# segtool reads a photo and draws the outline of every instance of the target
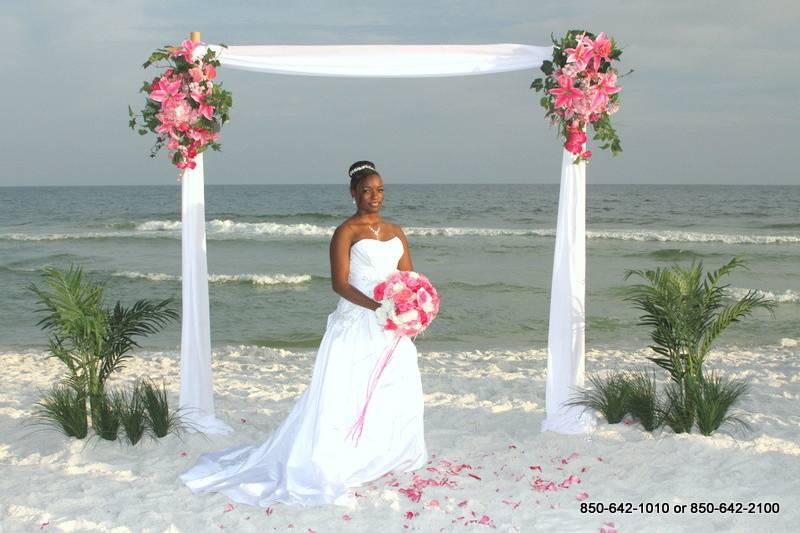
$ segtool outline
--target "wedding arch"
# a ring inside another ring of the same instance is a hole
[[[542,68],[553,58],[554,46],[535,46],[516,44],[463,45],[356,45],[334,46],[214,46],[201,44],[199,32],[192,32],[191,38],[196,56],[213,50],[221,67],[273,74],[316,76],[391,78],[479,75]],[[546,414],[541,430],[563,433],[583,433],[591,427],[592,420],[578,408],[565,405],[574,388],[584,385],[585,321],[585,162],[592,152],[585,152],[585,123],[581,131],[572,131],[563,152],[549,315]],[[182,180],[182,306],[180,404],[190,422],[201,431],[212,433],[230,432],[231,428],[215,416],[211,356],[205,221],[203,153],[190,153]],[[566,81],[543,86],[551,93],[569,98],[572,82]],[[552,106],[547,115],[557,115]]]

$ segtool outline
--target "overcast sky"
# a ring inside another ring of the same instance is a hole
[[[588,172],[588,183],[666,183],[797,184],[798,125],[800,120],[798,54],[799,7],[793,1],[705,0],[568,1],[397,1],[173,1],[3,0],[0,21],[2,113],[0,185],[175,184],[175,173],[164,155],[153,161],[148,156],[152,137],[142,138],[127,128],[127,106],[142,107],[141,82],[155,74],[140,67],[153,48],[185,39],[191,30],[201,31],[206,42],[236,44],[483,44],[504,42],[543,45],[572,27],[606,32],[616,38],[624,50],[621,70],[636,69],[622,81],[622,110],[614,117],[625,153],[613,158],[596,150]],[[222,131],[223,152],[205,158],[207,183],[345,183],[347,166],[357,159],[373,159],[388,181],[408,183],[437,182],[556,183],[559,175],[561,149],[529,85],[539,71],[450,78],[379,80],[282,76],[222,69],[219,77],[234,96],[232,120]]]

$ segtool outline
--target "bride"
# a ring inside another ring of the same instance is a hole
[[[376,479],[391,471],[411,471],[422,467],[427,459],[423,423],[423,396],[415,346],[408,337],[402,338],[371,399],[361,436],[357,442],[347,436],[361,411],[373,368],[392,339],[378,323],[375,310],[381,305],[371,297],[373,287],[395,270],[413,270],[406,238],[401,228],[381,218],[380,213],[384,197],[383,181],[372,162],[359,160],[350,167],[350,191],[358,210],[336,229],[330,242],[330,260],[333,290],[342,296],[335,311],[328,317],[326,330],[318,351],[310,384],[288,416],[267,440],[260,444],[243,445],[202,455],[195,466],[180,477],[193,492],[219,492],[238,502],[265,507],[275,502],[306,506],[343,502],[348,496],[348,490]]]

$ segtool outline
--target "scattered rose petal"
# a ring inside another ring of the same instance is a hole
[[[468,502],[467,500],[463,500],[457,504],[459,508],[460,507],[464,507],[466,506]]]
[[[573,484],[580,484],[580,479],[573,475],[570,475],[570,476],[559,484],[559,486],[563,488],[567,488]]]
[[[45,522],[40,525],[40,529],[43,529],[50,525],[48,520],[47,522]]]
[[[617,533],[617,530],[614,522],[610,522],[608,523],[604,523],[604,526],[600,528],[600,533]]]
[[[223,513],[225,513],[233,511],[235,507],[232,504],[228,503],[224,508]]]
[[[409,488],[407,489],[400,489],[399,493],[405,494],[411,501],[415,502],[419,502],[422,495],[422,491],[417,490],[413,488]]]
[[[521,503],[521,501],[519,502],[515,502],[511,500],[503,499],[502,502],[503,503],[512,507],[512,509],[517,509]]]
[[[265,513],[269,516],[271,516],[273,513],[273,508],[269,507],[268,506],[265,510]]]
[[[248,421],[244,418],[240,418],[240,420],[242,424],[246,424],[247,422]]]
[[[435,500],[430,500],[425,503],[424,507],[429,509],[434,508],[439,508],[440,506],[439,501],[434,499]]]
[[[480,524],[489,524],[491,521],[490,517],[486,515],[483,515],[479,521]]]
[[[508,448],[511,449],[516,449],[517,447],[516,445],[512,444],[508,445]]]
[[[345,521],[350,521],[352,517],[348,514],[344,514],[343,516],[342,514],[342,519]]]
[[[182,451],[180,454],[181,457],[187,457],[188,455],[188,453],[186,451]]]
[[[587,492],[583,491],[579,493],[578,493],[576,497],[577,500],[580,501],[586,500],[588,497],[589,496]]]
[[[542,472],[542,467],[537,465],[533,465],[535,466],[529,466],[529,469],[532,470],[537,470],[541,472]]]
[[[474,478],[478,480],[481,480],[481,477],[477,475],[472,473],[468,473],[469,476]]]

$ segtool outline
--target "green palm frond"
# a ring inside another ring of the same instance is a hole
[[[129,353],[132,348],[140,346],[134,338],[156,333],[162,329],[171,322],[179,320],[179,314],[171,306],[174,300],[166,299],[159,302],[153,302],[146,300],[138,300],[131,308],[124,308],[119,301],[109,313],[107,338],[105,344],[106,348],[101,371],[101,376],[104,381],[111,373],[122,369],[124,361],[130,357]]]
[[[763,308],[773,311],[775,303],[751,291],[737,302],[726,306],[728,285],[721,283],[723,278],[738,268],[746,268],[742,258],[735,257],[718,269],[704,274],[703,263],[695,260],[688,268],[676,265],[666,268],[659,267],[654,270],[626,270],[625,280],[635,276],[646,282],[631,286],[626,300],[633,302],[634,307],[642,311],[638,324],[649,327],[653,344],[649,347],[657,354],[649,359],[659,366],[669,371],[673,381],[680,383],[690,373],[697,377],[701,375],[703,362],[713,343],[729,325],[750,314],[757,308]]]

